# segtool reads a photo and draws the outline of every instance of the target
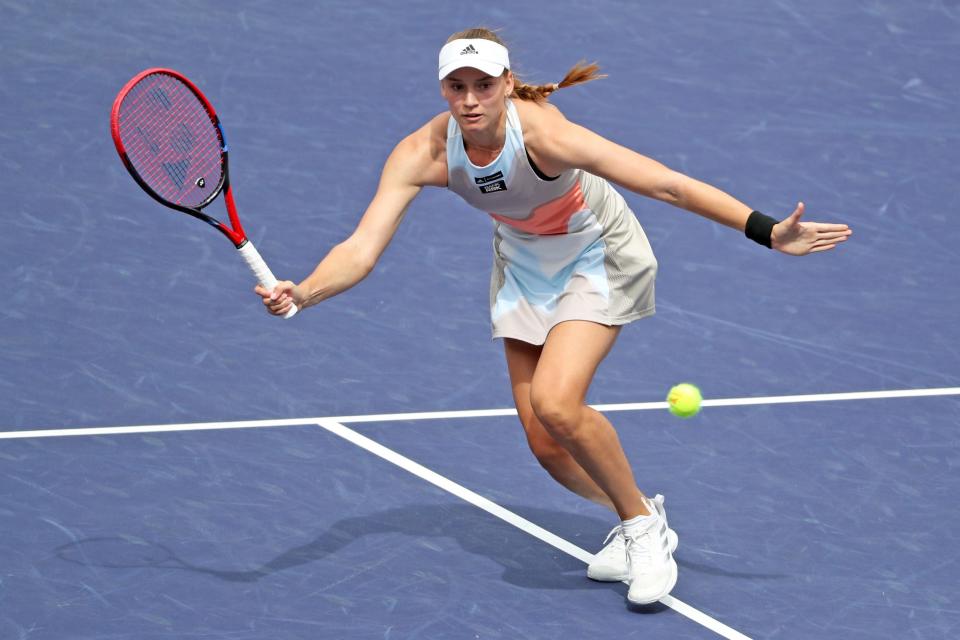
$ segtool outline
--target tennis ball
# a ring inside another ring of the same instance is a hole
[[[674,415],[683,418],[689,418],[697,414],[701,408],[702,396],[700,391],[695,385],[688,383],[682,383],[671,388],[667,396],[667,400],[670,412]]]

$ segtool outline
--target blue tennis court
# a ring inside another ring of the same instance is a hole
[[[934,639],[960,636],[960,322],[960,233],[954,219],[960,195],[960,7],[954,2],[598,3],[544,2],[483,4],[252,2],[229,3],[0,3],[0,161],[7,230],[0,241],[0,267],[9,287],[0,322],[0,638],[312,638],[901,638]],[[444,108],[434,75],[438,48],[451,33],[478,23],[501,29],[519,73],[532,82],[556,82],[578,59],[597,60],[610,78],[551,97],[570,119],[783,218],[803,199],[810,218],[850,223],[854,237],[834,252],[797,259],[773,253],[699,217],[626,192],[660,262],[657,315],[626,327],[587,398],[613,421],[644,492],[664,494],[679,541],[680,582],[663,604],[639,610],[625,604],[626,585],[587,581],[584,564],[601,546],[616,517],[557,486],[530,454],[513,407],[501,343],[489,340],[490,221],[449,192],[424,190],[372,275],[356,288],[287,322],[267,316],[234,249],[214,232],[149,200],[121,165],[108,132],[110,106],[120,87],[144,67],[167,66],[191,76],[216,105],[230,143],[233,190],[248,233],[280,278],[299,279],[352,230],[373,194],[384,160],[397,141]],[[681,380],[699,384],[707,406],[690,421],[665,411],[665,391]]]

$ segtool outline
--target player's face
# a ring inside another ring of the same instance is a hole
[[[462,129],[467,130],[485,129],[497,126],[505,109],[504,100],[513,90],[514,85],[512,75],[509,71],[498,77],[492,77],[477,69],[466,67],[454,71],[441,81],[441,94],[448,102],[450,111]]]

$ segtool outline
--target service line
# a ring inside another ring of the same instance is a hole
[[[323,421],[331,421],[343,424],[381,422],[432,420],[516,416],[516,410],[511,408],[497,409],[463,410],[298,418],[152,425],[130,426],[62,428],[0,431],[0,439],[11,439],[169,432],[209,430],[261,428],[313,425]],[[960,395],[960,387],[913,389],[835,393],[712,399],[704,399],[703,407],[720,407],[839,401],[873,400]],[[664,410],[668,407],[665,401],[639,403],[590,405],[602,412],[657,410]]]

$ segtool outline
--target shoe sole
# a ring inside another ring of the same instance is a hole
[[[627,599],[630,604],[637,605],[647,605],[652,604],[660,600],[669,594],[676,584],[677,580],[678,570],[676,563],[671,556],[670,567],[670,575],[667,586],[657,595],[651,598],[640,600],[630,598],[628,591]]]

